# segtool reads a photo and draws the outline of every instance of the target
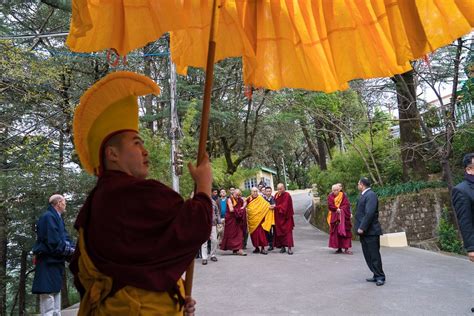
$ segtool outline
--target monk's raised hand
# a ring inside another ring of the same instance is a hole
[[[191,176],[196,184],[196,191],[201,192],[206,194],[210,197],[211,196],[212,180],[212,175],[211,166],[209,161],[209,157],[206,152],[202,161],[199,166],[194,166],[190,161],[188,164],[188,168],[190,172]]]

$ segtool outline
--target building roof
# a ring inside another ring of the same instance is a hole
[[[266,167],[264,167],[263,166],[259,168],[263,171],[265,171],[276,175],[278,173],[274,170]]]

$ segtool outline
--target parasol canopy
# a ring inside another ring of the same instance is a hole
[[[391,76],[411,70],[409,61],[423,56],[471,31],[474,26],[474,7],[471,0],[249,0],[217,0],[216,19],[214,35],[216,45],[215,62],[230,57],[243,57],[244,84],[276,90],[284,87],[330,92],[347,88],[347,82],[353,79]],[[114,49],[122,56],[157,39],[166,32],[171,33],[171,57],[179,72],[184,75],[188,66],[205,68],[208,49],[213,0],[124,0],[118,1],[90,0],[74,0],[73,5],[73,15],[67,44],[73,51],[86,52]]]

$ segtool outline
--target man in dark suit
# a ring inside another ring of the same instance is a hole
[[[385,283],[385,275],[382,268],[382,262],[380,252],[380,237],[383,233],[378,218],[378,199],[376,193],[371,190],[370,185],[370,179],[363,177],[358,181],[358,188],[361,193],[357,203],[356,212],[356,223],[357,233],[359,234],[363,252],[366,261],[369,268],[373,272],[373,277],[366,279],[369,282],[375,282],[378,287]]]
[[[464,155],[463,163],[465,170],[464,180],[452,189],[452,203],[455,210],[464,244],[465,249],[467,250],[469,259],[474,263],[474,153]]]

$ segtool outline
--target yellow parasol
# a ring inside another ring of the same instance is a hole
[[[121,56],[159,38],[164,32],[171,32],[171,57],[181,74],[185,73],[188,66],[206,68],[206,81],[203,103],[201,130],[198,155],[198,165],[204,155],[207,136],[214,62],[229,57],[243,57],[244,84],[276,90],[285,87],[330,92],[347,88],[347,82],[353,79],[392,76],[410,70],[409,61],[423,56],[471,31],[474,25],[474,7],[471,0],[242,0],[73,0],[73,14],[67,44],[74,52],[90,52],[114,48]],[[192,283],[192,267],[186,272],[187,295],[190,295]]]

